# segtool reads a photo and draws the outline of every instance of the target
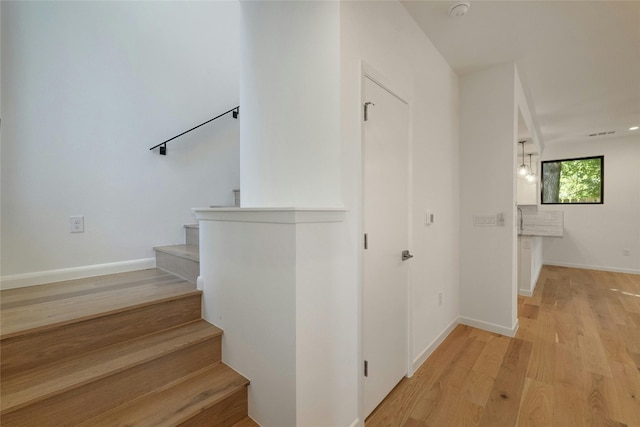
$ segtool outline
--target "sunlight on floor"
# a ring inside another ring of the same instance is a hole
[[[621,293],[624,295],[636,297],[640,298],[640,294],[636,294],[625,291],[620,290],[616,289],[609,289],[612,291]]]

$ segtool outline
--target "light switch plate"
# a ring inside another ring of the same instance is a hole
[[[425,212],[425,225],[431,225],[434,221],[434,215],[432,211],[428,210],[426,211]]]
[[[494,215],[473,215],[473,222],[474,226],[479,226],[483,227],[490,226],[496,226],[496,216]]]

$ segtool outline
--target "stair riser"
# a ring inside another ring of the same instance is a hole
[[[54,427],[78,424],[111,409],[177,380],[215,362],[220,361],[221,355],[221,338],[217,337],[192,345],[143,364],[122,371],[22,408],[2,416],[2,427],[25,426]]]
[[[181,427],[195,427],[210,426],[229,427],[246,417],[248,412],[248,407],[247,388],[242,386],[242,389],[233,394],[188,420],[178,425]]]
[[[45,364],[62,358],[98,349],[113,344],[156,332],[196,320],[201,318],[201,297],[200,292],[167,301],[161,302],[83,321],[2,340],[2,359],[1,374],[5,375]]]
[[[185,242],[188,246],[189,245],[199,246],[199,228],[187,227],[185,229],[185,235],[186,237]]]
[[[200,268],[199,262],[156,251],[156,267],[167,272],[174,274],[192,283],[196,283],[197,277],[199,276]]]

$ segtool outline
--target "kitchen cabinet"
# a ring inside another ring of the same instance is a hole
[[[538,205],[538,182],[539,180],[536,176],[536,182],[532,183],[527,182],[526,178],[519,175],[517,175],[517,185],[516,189],[517,197],[517,205]]]
[[[536,236],[518,236],[518,289],[520,295],[529,296],[533,294],[540,271],[542,267],[542,237]]]

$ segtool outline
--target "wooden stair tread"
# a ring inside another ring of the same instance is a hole
[[[62,299],[84,294],[99,292],[122,287],[137,286],[152,283],[174,282],[181,280],[162,270],[154,268],[123,273],[110,274],[106,275],[39,285],[5,290],[0,291],[1,298],[0,309],[6,309],[58,299]]]
[[[194,261],[199,262],[199,247],[195,245],[181,244],[176,245],[158,246],[154,247],[155,252],[156,251],[165,253]]]
[[[87,421],[79,426],[90,427],[98,425],[118,426],[157,427],[171,427],[179,425],[193,416],[241,390],[249,384],[248,380],[221,362],[213,366],[203,369],[187,377],[183,380],[148,394]]]
[[[2,398],[1,407],[4,414],[82,385],[155,359],[167,354],[208,339],[212,339],[222,334],[221,329],[201,320],[122,343],[115,344],[90,353],[52,363],[47,365],[4,377],[2,381]]]
[[[71,323],[102,316],[137,307],[143,306],[165,300],[170,300],[199,292],[192,283],[176,278],[170,274],[154,272],[159,280],[143,281],[135,281],[126,286],[126,273],[121,276],[123,282],[118,285],[104,286],[92,286],[92,282],[81,279],[82,284],[72,283],[71,287],[73,291],[68,293],[60,292],[50,298],[42,296],[34,297],[39,291],[37,290],[30,294],[26,293],[22,305],[17,302],[19,298],[15,292],[10,296],[14,299],[11,304],[1,310],[0,317],[2,328],[0,339],[4,339],[26,333],[34,332]],[[81,290],[81,285],[88,286]]]

